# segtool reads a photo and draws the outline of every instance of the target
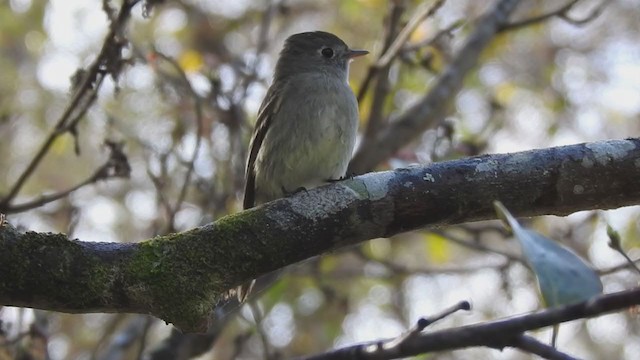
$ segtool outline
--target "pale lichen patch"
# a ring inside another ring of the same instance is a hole
[[[348,186],[341,187],[337,192],[335,189],[327,189],[331,186],[324,185],[320,187],[308,190],[303,190],[304,193],[287,198],[291,210],[298,215],[311,220],[320,218],[334,213],[339,209],[346,207],[348,202],[353,199],[345,194],[346,190],[357,197],[357,193]],[[290,219],[280,219],[278,222],[282,224],[282,221],[288,222]]]
[[[498,169],[498,162],[494,160],[489,160],[480,163],[476,165],[475,170],[474,168],[475,173],[479,173],[486,172],[496,173]]]
[[[425,173],[425,174],[422,179],[429,182],[435,182],[435,179],[433,175],[429,173]]]
[[[389,187],[389,183],[395,176],[394,172],[390,171],[384,171],[386,172],[371,173],[360,176],[355,180],[361,181],[365,188],[368,194],[368,198],[371,200],[378,200],[384,198],[388,195]]]
[[[611,160],[615,160],[623,158],[631,151],[635,149],[635,145],[632,141],[624,140],[610,140],[606,141],[601,141],[584,145],[592,151],[596,162],[602,165],[608,164]]]
[[[518,153],[514,153],[506,159],[505,164],[505,170],[509,171],[511,169],[520,169],[524,166],[533,162],[534,158],[533,153],[528,151],[526,152]]]
[[[577,195],[582,194],[583,194],[585,189],[584,186],[577,184],[578,185],[574,185],[573,189],[573,193]]]

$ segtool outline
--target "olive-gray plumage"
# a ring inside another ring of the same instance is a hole
[[[244,207],[247,208],[282,197],[301,188],[310,188],[344,177],[356,139],[358,120],[358,103],[348,84],[348,72],[350,59],[368,53],[362,50],[351,50],[343,41],[333,34],[318,31],[292,35],[286,41],[277,63],[273,82],[260,108],[247,163],[247,178],[245,190]]]
[[[355,57],[367,54],[365,50],[351,50],[339,37],[326,32],[316,31],[292,35],[286,40],[276,65],[273,81],[260,108],[250,147],[247,163],[245,192],[243,205],[245,209],[285,196],[301,188],[307,189],[344,177],[355,143],[359,118],[357,101],[348,84],[349,62]],[[254,282],[239,287],[236,291],[239,300],[244,302]]]

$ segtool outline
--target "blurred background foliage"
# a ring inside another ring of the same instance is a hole
[[[78,123],[76,136],[60,135],[14,201],[18,203],[70,188],[86,179],[110,156],[106,141],[121,143],[132,170],[128,179],[108,179],[82,187],[61,200],[8,216],[10,222],[28,230],[64,232],[84,241],[137,242],[166,232],[187,230],[241,209],[244,161],[253,124],[283,40],[292,33],[320,29],[336,33],[353,47],[371,50],[369,57],[352,63],[350,82],[357,93],[369,67],[381,53],[390,11],[401,9],[401,22],[407,21],[422,1],[347,0],[343,1],[219,1],[185,0],[160,4],[145,17],[141,6],[135,8],[125,36],[131,41],[124,51],[128,62],[118,79],[108,78],[98,93],[97,102]],[[516,247],[496,222],[482,222],[373,240],[355,248],[316,258],[295,266],[251,306],[245,306],[203,358],[270,358],[308,354],[360,341],[396,336],[422,316],[431,315],[463,299],[473,302],[473,311],[452,316],[433,326],[437,329],[478,322],[541,308],[532,274],[524,267]],[[492,43],[454,101],[451,115],[372,171],[487,153],[512,151],[640,135],[640,7],[636,0],[599,1],[581,0],[569,12],[571,19],[551,18],[546,21],[503,32]],[[51,130],[69,102],[73,75],[95,59],[110,25],[100,3],[75,0],[0,0],[0,195],[8,192]],[[0,358],[105,359],[119,340],[128,339],[121,358],[135,358],[157,346],[172,328],[158,320],[137,315],[107,314],[71,315],[0,306],[0,337],[11,345],[0,345]],[[379,115],[392,119],[428,90],[473,29],[474,20],[489,7],[490,1],[449,1],[434,15],[421,23],[389,71],[389,88]],[[609,223],[623,234],[623,245],[632,258],[638,258],[639,208],[633,207],[604,212],[581,212],[565,218],[545,217],[530,220],[527,225],[575,250],[601,270],[623,263],[621,256],[607,247],[605,225]],[[560,348],[578,357],[632,359],[640,352],[639,324],[634,315],[619,313],[563,325],[559,340]],[[530,356],[512,350],[475,349],[427,356],[436,359],[486,358],[525,359]],[[637,285],[635,274],[625,269],[603,275],[605,293]],[[558,1],[524,1],[514,19],[525,19],[559,8]],[[361,129],[365,129],[373,107],[372,90],[361,101]],[[551,330],[533,334],[546,342]],[[580,25],[567,20],[586,18]]]

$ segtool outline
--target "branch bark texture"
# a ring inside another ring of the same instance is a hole
[[[495,218],[491,201],[500,200],[515,214],[525,216],[552,214],[563,215],[582,210],[615,208],[640,203],[640,139],[606,141],[506,154],[488,155],[364,175],[304,192],[226,217],[205,226],[136,243],[99,243],[69,239],[63,234],[18,232],[8,225],[0,228],[0,304],[73,312],[131,312],[151,314],[175,325],[185,331],[205,331],[220,296],[224,291],[248,280],[314,256],[373,238],[384,237],[419,228]]]

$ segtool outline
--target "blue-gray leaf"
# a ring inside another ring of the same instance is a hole
[[[585,301],[603,292],[603,286],[598,275],[590,265],[569,249],[549,239],[534,231],[522,227],[517,221],[500,202],[495,202],[494,205],[498,214],[512,231],[515,237],[521,245],[523,256],[534,272],[536,276],[542,296],[547,306],[563,305]]]

